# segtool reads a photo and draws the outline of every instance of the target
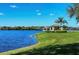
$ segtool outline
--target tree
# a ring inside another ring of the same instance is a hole
[[[60,17],[54,22],[57,23],[58,23],[61,30],[63,30],[63,24],[67,24],[67,21],[62,18],[64,17]]]
[[[75,5],[74,3],[72,7],[71,5],[68,9],[68,13],[70,18],[73,18],[71,17],[75,16],[78,24],[79,22],[79,4],[77,2]]]

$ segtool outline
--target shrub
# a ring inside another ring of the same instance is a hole
[[[63,31],[59,30],[54,31],[57,33],[66,33],[68,31],[66,30],[61,30]]]
[[[53,32],[54,33],[56,31],[44,31],[48,33]]]
[[[66,33],[68,31],[66,30],[61,30],[63,31],[59,30],[54,30],[56,31],[46,31],[44,32],[51,33],[49,32],[56,33]]]

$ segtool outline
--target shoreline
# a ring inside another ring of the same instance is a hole
[[[19,53],[26,51],[28,51],[32,49],[37,45],[39,45],[39,44],[38,40],[36,36],[38,33],[31,35],[31,37],[34,37],[37,41],[38,42],[34,44],[26,47],[18,48],[16,49],[3,52],[0,52],[0,55],[11,55]],[[26,50],[25,51],[25,49],[26,49]]]
[[[79,43],[78,37],[79,38],[78,34],[79,34],[79,32],[68,32],[68,33],[60,33],[60,36],[59,33],[51,33],[50,31],[48,34],[47,32],[40,32],[40,33],[37,33],[33,35],[37,38],[37,40],[39,41],[38,43],[35,44],[27,47],[23,47],[23,48],[15,49],[15,50],[10,50],[10,51],[2,52],[2,53],[0,53],[0,55],[19,55],[20,54],[26,53],[24,55],[28,55],[29,53],[35,53],[35,52],[38,53],[37,55],[39,55],[40,53],[37,52],[41,51],[41,54],[43,54],[44,52],[41,50],[44,49],[44,51],[46,50],[46,51],[51,51],[51,52],[49,52],[49,55],[53,51],[49,49],[50,46],[53,48],[53,47],[58,45],[59,46],[59,45],[62,46],[62,45],[64,46],[64,45],[67,45],[68,44],[72,46],[73,44]],[[73,49],[70,47],[70,49]],[[33,54],[34,56],[35,54]],[[66,36],[64,37],[64,36]],[[45,48],[45,49],[44,49]],[[46,50],[47,49],[47,50]],[[69,50],[70,51],[70,50]]]
[[[34,49],[34,46],[38,45],[36,44],[26,47],[24,47],[12,50],[7,51],[5,52],[1,52],[0,55],[17,55],[15,54],[20,53],[28,51],[32,49],[33,47]],[[39,44],[39,43],[38,42],[38,44]]]

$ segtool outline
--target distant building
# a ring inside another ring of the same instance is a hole
[[[53,24],[55,25],[43,27],[43,31],[50,31],[61,30],[65,29],[66,31],[67,27],[63,26],[59,26],[58,24]]]
[[[44,31],[50,31],[59,30],[61,28],[58,26],[46,26],[48,27],[44,27],[43,30]]]

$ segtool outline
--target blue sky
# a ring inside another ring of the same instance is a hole
[[[53,24],[55,20],[59,17],[64,17],[64,19],[68,21],[69,24],[67,25],[72,26],[77,26],[76,23],[75,18],[70,19],[68,16],[67,9],[71,4],[65,3],[3,3],[1,4],[0,5],[0,26],[48,26]]]

